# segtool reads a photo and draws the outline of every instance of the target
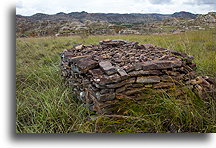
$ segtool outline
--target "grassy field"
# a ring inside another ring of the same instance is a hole
[[[75,99],[70,89],[65,87],[61,75],[59,66],[60,62],[60,58],[59,53],[65,49],[70,48],[75,44],[81,43],[86,44],[98,44],[99,41],[105,39],[121,39],[131,41],[137,41],[140,43],[146,43],[187,53],[194,56],[194,61],[197,65],[197,72],[201,75],[206,75],[215,77],[215,30],[209,30],[207,31],[188,32],[179,34],[153,35],[131,35],[101,36],[90,36],[84,39],[78,36],[62,37],[25,38],[18,38],[16,41],[16,102],[17,106],[16,111],[16,132],[19,133],[87,133],[110,132],[123,133],[128,132],[132,133],[143,132],[153,132],[157,133],[172,132],[216,132],[215,119],[215,102],[212,98],[202,99],[191,93],[183,101],[176,98],[165,97],[157,97],[150,99],[144,99],[145,103],[141,105],[127,104],[129,114],[120,118],[113,116],[105,116],[93,117],[91,112],[84,108],[82,103]]]

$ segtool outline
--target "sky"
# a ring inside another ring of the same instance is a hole
[[[215,0],[16,0],[16,14],[20,14],[26,16],[30,16],[37,13],[54,14],[61,12],[67,13],[74,12],[78,12],[85,11],[89,13],[152,13],[171,14],[175,12],[186,11],[193,13],[200,14],[205,14],[209,12],[216,11]]]

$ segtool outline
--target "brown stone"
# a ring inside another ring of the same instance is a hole
[[[160,60],[168,60],[170,57],[170,55],[163,55],[163,56],[158,59]]]
[[[143,63],[136,63],[135,65],[134,63],[134,68],[136,71],[141,70],[143,65],[141,64]]]
[[[127,79],[121,82],[112,84],[106,85],[107,88],[118,88],[123,86],[127,84],[134,83],[135,82],[135,78],[131,78]]]
[[[203,87],[197,84],[194,86],[197,91],[198,91],[201,95],[204,89]]]
[[[94,82],[99,84],[101,85],[105,85],[111,83],[117,82],[122,80],[120,76],[117,74],[116,74],[109,76],[105,75],[101,70],[102,69],[92,69],[94,70],[89,70],[89,73],[93,76],[93,80]]]
[[[148,89],[145,87],[141,87],[143,88],[135,88],[131,90],[125,91],[124,94],[131,96],[129,95],[133,95],[139,93],[141,93],[145,91],[146,90]]]
[[[186,65],[185,64],[184,69],[187,73],[193,71],[193,70],[190,66]]]
[[[173,71],[169,71],[165,70],[164,72],[168,75],[172,76],[176,76],[175,77],[180,75],[180,73],[178,72]]]
[[[147,84],[152,83],[156,83],[160,82],[160,77],[156,76],[144,76],[142,77],[137,77],[137,78],[136,82],[139,83]]]
[[[135,99],[134,96],[130,96],[120,93],[121,94],[116,94],[116,99],[120,100],[125,99]]]
[[[120,82],[120,81],[125,80],[117,74],[115,74],[110,76],[104,75],[96,75],[93,77],[93,81],[98,84],[102,86],[104,86],[108,84]]]
[[[126,86],[129,88],[134,88],[143,87],[144,85],[145,84],[138,83],[134,83],[132,84],[127,84]]]
[[[143,70],[147,70],[158,69],[165,69],[177,67],[181,67],[182,63],[181,61],[170,61],[162,60],[160,61],[156,61],[144,62],[143,65]]]
[[[167,50],[170,52],[175,55],[184,57],[188,56],[184,53],[179,52],[172,50]]]
[[[64,51],[63,57],[64,59],[64,57],[69,58],[77,56],[75,55],[71,52],[66,51],[65,53]]]
[[[86,72],[91,69],[96,68],[98,65],[99,64],[95,61],[89,58],[84,58],[78,61],[80,62],[77,62],[77,66],[81,71]]]
[[[74,64],[76,64],[81,60],[87,58],[91,58],[91,56],[89,55],[84,55],[82,56],[75,56],[70,58],[70,62]]]
[[[129,42],[123,45],[125,47],[132,47],[130,48],[138,47],[136,46],[140,43],[136,42],[132,41],[133,42]]]
[[[105,45],[109,47],[111,46],[112,47],[116,47],[117,46],[126,44],[127,42],[123,40],[106,40],[98,42],[102,45]]]
[[[104,73],[100,70],[102,69],[97,68],[99,69],[95,69],[89,70],[89,73],[94,77],[92,78],[96,78],[102,75],[104,75]]]
[[[92,82],[92,85],[95,87],[99,89],[103,89],[107,88],[106,85],[101,85],[95,82]]]
[[[175,86],[175,84],[173,83],[164,82],[160,82],[160,83],[155,84],[154,83],[153,88],[167,88]]]
[[[124,68],[126,72],[130,72],[136,69],[135,68],[133,65],[129,64],[122,67]]]
[[[87,91],[91,90],[89,91],[93,91],[96,92],[101,90],[95,87],[91,84],[90,83],[86,89]]]
[[[120,67],[116,67],[117,71],[121,77],[125,77],[128,76],[128,75],[125,70],[122,70],[124,69]]]
[[[151,44],[143,44],[144,48],[146,49],[150,48],[154,48],[155,46]]]
[[[160,77],[161,79],[161,81],[166,82],[175,82],[176,81],[173,77],[166,75],[164,75]]]
[[[109,79],[110,83],[116,83],[126,79],[126,77],[122,77],[117,74],[114,74],[107,77]]]
[[[206,87],[210,87],[210,83],[203,78],[203,77],[200,76],[195,79],[191,80],[191,84],[196,85],[194,84],[199,84]]]
[[[108,75],[111,75],[116,73],[117,71],[115,67],[113,66],[112,65],[109,61],[103,61],[99,62],[99,65],[102,70]]]
[[[135,71],[128,73],[130,76],[135,76],[148,75],[160,75],[163,73],[158,70],[138,70],[140,71]]]
[[[101,76],[93,79],[95,83],[96,83],[101,86],[105,86],[107,84],[111,83],[109,79],[103,75],[101,75]]]
[[[99,93],[102,94],[112,93],[110,94],[114,93],[114,89],[103,89],[97,92],[101,92]]]
[[[136,88],[144,87],[144,85],[143,84],[131,83],[132,84],[127,84],[119,88],[117,88],[115,92],[118,93],[125,92],[123,91],[130,90]]]
[[[115,99],[115,93],[101,94],[98,92],[97,91],[96,96],[97,100],[100,101],[107,101]]]
[[[206,76],[204,76],[204,79],[209,82],[209,83],[214,85],[215,87],[215,78]]]
[[[127,86],[125,84],[125,86],[118,88],[117,88],[115,92],[118,93],[125,91]]]

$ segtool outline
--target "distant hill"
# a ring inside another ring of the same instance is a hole
[[[189,19],[192,19],[196,17],[198,15],[187,12],[179,12],[172,14],[159,14],[155,13],[149,14],[133,13],[129,14],[107,13],[88,13],[84,11],[81,12],[72,12],[67,14],[62,12],[52,15],[45,14],[39,13],[35,14],[31,16],[21,16],[32,21],[46,20],[55,21],[65,21],[77,19],[77,20],[82,21],[87,20],[96,21],[100,20],[101,21],[106,21],[111,23],[115,22],[116,23],[143,23],[147,22],[160,21],[168,18],[175,17],[181,17]],[[21,17],[19,14],[18,17]]]
[[[176,12],[170,16],[177,18],[181,18],[190,19],[195,19],[198,15],[199,14],[195,14],[188,12],[183,11],[179,12]]]
[[[40,13],[35,14],[31,16],[16,15],[16,33],[17,37],[28,37],[58,35],[62,36],[73,35],[99,35],[126,34],[140,34],[163,33],[182,32],[190,30],[202,29],[206,29],[211,28],[215,26],[215,12],[211,12],[207,14],[195,14],[188,12],[183,11],[172,14],[156,14],[158,13],[147,14],[133,13],[129,14],[107,13],[88,13],[84,11],[80,12],[74,12],[68,13],[60,12],[56,14],[51,15]]]

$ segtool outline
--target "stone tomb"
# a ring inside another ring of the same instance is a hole
[[[156,95],[165,94],[170,96],[181,97],[183,93],[185,93],[183,88],[188,88],[197,92],[201,97],[205,97],[209,94],[214,96],[214,92],[215,80],[206,76],[197,76],[194,70],[196,66],[192,61],[193,57],[189,55],[149,44],[143,44],[141,45],[137,42],[130,42],[122,40],[105,40],[96,45],[78,45],[61,53],[61,68],[62,74],[66,81],[68,86],[71,87],[73,92],[77,98],[84,102],[89,109],[99,114],[121,114],[117,109],[122,100],[132,99],[136,101],[140,101],[144,98],[148,98],[150,99]]]

